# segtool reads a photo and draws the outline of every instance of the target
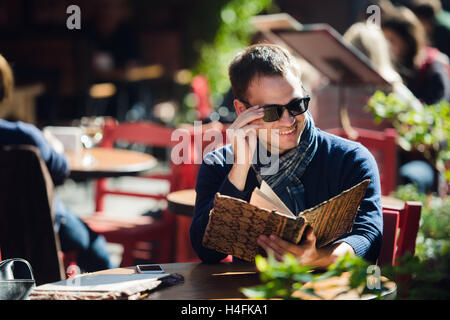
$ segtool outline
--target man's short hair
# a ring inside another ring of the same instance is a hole
[[[7,99],[11,96],[13,89],[14,83],[14,79],[12,71],[8,63],[4,57],[0,54],[0,103]]]
[[[229,76],[233,93],[236,99],[247,100],[247,90],[251,82],[255,76],[285,76],[290,72],[297,76],[300,82],[301,76],[300,71],[294,57],[285,49],[277,45],[269,44],[257,44],[248,47],[243,51],[239,52],[229,65]]]

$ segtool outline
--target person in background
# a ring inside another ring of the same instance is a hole
[[[54,231],[58,233],[61,244],[62,252],[77,251],[77,263],[81,270],[91,272],[116,267],[111,263],[109,255],[106,249],[106,242],[103,237],[95,233],[73,213],[55,196],[52,204],[55,215]],[[51,176],[54,185],[58,185],[62,184],[69,173],[68,163],[64,155],[54,150],[61,150],[59,145],[52,146],[53,141],[50,136],[48,141],[43,133],[38,128],[33,125],[18,121],[13,122],[0,119],[0,147],[8,145],[32,145],[37,147],[43,160],[45,163]],[[13,73],[8,63],[4,57],[0,54],[0,108],[2,103],[12,95],[14,84],[14,78]]]
[[[405,84],[417,98],[424,103],[429,105],[437,103],[444,99],[450,102],[450,82],[448,72],[448,60],[445,55],[435,48],[427,47],[425,40],[425,33],[423,27],[418,19],[413,12],[405,7],[399,7],[389,12],[385,12],[382,16],[381,26],[384,34],[390,45],[390,50],[395,68],[401,76]]]
[[[419,19],[425,30],[427,35],[428,45],[436,48],[449,57],[450,55],[450,13],[442,9],[442,5],[440,0],[414,0],[410,5],[411,9]]]
[[[421,103],[403,83],[401,77],[397,72],[392,65],[389,50],[389,45],[381,29],[376,24],[359,22],[351,26],[344,35],[343,37],[368,57],[377,71],[387,80],[392,84],[392,92],[402,101],[415,110],[421,110],[424,108]],[[399,163],[400,167],[399,172],[400,184],[412,183],[417,185],[419,191],[424,192],[429,191],[435,183],[434,178],[435,174],[432,166],[425,161],[418,160],[408,161],[407,151],[399,152]]]
[[[381,29],[378,25],[371,23],[357,22],[348,29],[343,36],[345,40],[349,42],[366,56],[370,61],[374,67],[388,82],[392,84],[392,91],[401,99],[415,110],[420,110],[424,108],[420,102],[404,84],[400,75],[393,67],[389,51],[389,45]]]

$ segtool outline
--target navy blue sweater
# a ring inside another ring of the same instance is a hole
[[[342,237],[334,242],[346,242],[354,249],[355,253],[373,263],[376,261],[382,244],[382,219],[381,192],[378,168],[375,160],[371,153],[361,144],[341,138],[318,129],[318,149],[303,175],[301,180],[305,188],[305,207],[310,208],[340,193],[367,178],[372,179],[361,203],[351,232]],[[226,163],[225,159],[234,159],[231,145],[227,145],[206,155],[199,170],[196,187],[197,196],[195,206],[195,211],[190,231],[192,245],[197,254],[202,261],[212,263],[221,261],[226,255],[204,247],[201,242],[209,219],[209,213],[212,208],[215,192],[249,201],[254,188],[259,186],[254,170],[250,168],[244,190],[240,192],[228,179],[228,174],[233,164]]]

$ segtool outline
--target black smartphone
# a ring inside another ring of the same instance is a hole
[[[160,264],[142,264],[136,266],[136,271],[139,273],[145,274],[145,273],[149,274],[160,273],[164,273],[164,271]]]

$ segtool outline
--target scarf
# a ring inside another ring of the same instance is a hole
[[[308,111],[306,114],[304,127],[301,135],[299,144],[294,148],[276,157],[278,162],[278,170],[273,170],[267,175],[267,167],[274,164],[262,164],[257,159],[252,166],[260,183],[264,180],[274,191],[287,206],[295,215],[306,209],[305,204],[305,189],[301,181],[301,177],[314,156],[317,149],[317,131],[311,115]],[[262,144],[258,139],[258,148],[263,148],[267,154],[270,154]],[[275,159],[272,155],[270,159]],[[258,149],[256,150],[260,154]]]

